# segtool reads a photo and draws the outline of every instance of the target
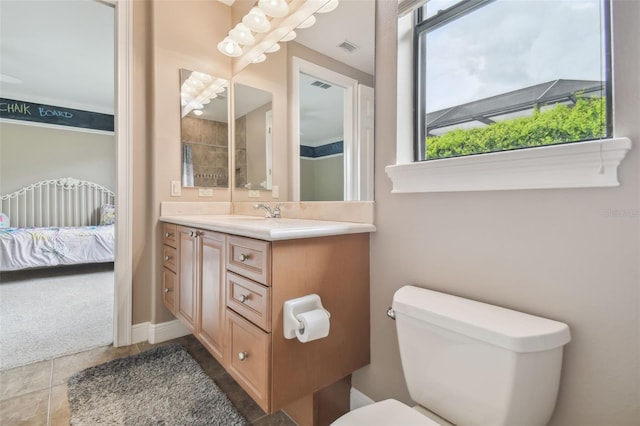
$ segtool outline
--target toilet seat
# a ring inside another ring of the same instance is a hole
[[[439,426],[439,424],[412,408],[394,399],[388,399],[359,408],[344,415],[331,424],[331,426],[354,426],[358,425],[367,426],[381,426],[385,425],[392,426],[404,425],[409,426]]]

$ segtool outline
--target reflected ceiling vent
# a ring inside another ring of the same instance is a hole
[[[318,87],[324,89],[328,89],[332,87],[332,85],[326,83],[318,80],[317,80],[310,84],[313,86]]]
[[[337,46],[340,48],[345,50],[350,53],[351,53],[358,49],[358,46],[353,43],[349,41],[346,40]]]

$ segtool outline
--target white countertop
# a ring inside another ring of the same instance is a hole
[[[376,229],[374,225],[359,223],[287,218],[267,218],[255,216],[231,215],[183,215],[179,216],[161,216],[159,221],[214,231],[271,241],[339,235],[374,232]]]

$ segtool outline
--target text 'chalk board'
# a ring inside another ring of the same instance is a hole
[[[108,131],[114,131],[114,115],[93,112],[60,107],[36,103],[0,98],[0,118],[4,118],[59,125],[99,130]]]

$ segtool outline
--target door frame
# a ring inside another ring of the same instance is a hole
[[[290,125],[291,145],[290,149],[291,165],[291,171],[290,176],[293,201],[300,201],[300,73],[305,73],[338,86],[344,88],[344,114],[343,118],[344,128],[343,138],[344,142],[344,201],[358,200],[357,185],[358,178],[356,173],[358,169],[356,152],[358,153],[356,127],[357,89],[358,83],[355,79],[294,56],[292,60],[292,66],[291,70],[292,82],[290,104]]]
[[[116,153],[116,215],[118,219],[115,225],[116,242],[115,265],[113,346],[117,347],[130,345],[132,340],[132,188],[132,107],[132,64],[133,36],[132,32],[133,0],[105,0],[115,7],[115,84],[116,90],[115,127]]]

